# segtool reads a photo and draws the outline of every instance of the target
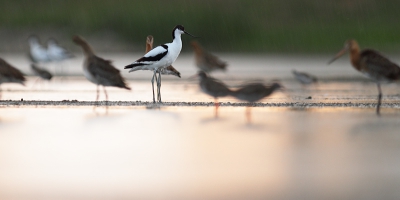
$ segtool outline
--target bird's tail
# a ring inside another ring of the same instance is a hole
[[[129,72],[131,72],[136,71],[141,69],[141,67],[145,64],[139,63],[132,63],[132,64],[125,66],[124,69],[130,69]]]

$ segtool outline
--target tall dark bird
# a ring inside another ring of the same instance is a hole
[[[0,58],[0,87],[2,83],[19,83],[23,85],[26,80],[23,74],[16,68],[12,66],[4,60]],[[1,90],[0,88],[0,100],[1,98]]]
[[[129,90],[132,90],[127,85],[124,79],[121,75],[119,70],[112,65],[110,60],[106,60],[95,55],[94,52],[90,46],[82,37],[78,36],[73,36],[73,40],[77,45],[81,46],[85,55],[85,58],[83,66],[83,71],[86,78],[91,82],[97,85],[97,93],[96,102],[99,98],[99,85],[102,85],[107,100],[108,100],[108,96],[106,91],[105,86],[110,86],[122,88]]]
[[[371,49],[365,49],[361,51],[359,46],[356,40],[351,39],[346,41],[344,47],[328,64],[332,63],[334,61],[348,51],[350,51],[350,60],[352,65],[356,70],[360,72],[365,76],[369,78],[377,84],[378,90],[378,102],[376,111],[377,115],[380,115],[380,108],[382,95],[381,88],[381,83],[388,83],[400,79],[400,67],[376,51]]]

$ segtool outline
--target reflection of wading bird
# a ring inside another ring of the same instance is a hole
[[[178,77],[181,78],[180,73],[180,72],[175,69],[171,64],[170,66],[169,66],[165,68],[157,70],[157,72],[160,70],[161,70],[161,74],[166,75],[173,75]],[[146,40],[146,48],[145,53],[148,53],[153,47],[153,40],[154,42],[153,36],[149,35]],[[161,101],[160,92],[160,84],[158,78],[157,80],[157,76],[153,77],[154,78],[155,78],[157,83],[157,100],[160,101]],[[153,96],[154,98],[154,80],[152,80],[152,84]]]
[[[96,102],[99,98],[99,85],[102,85],[106,97],[106,101],[108,101],[108,96],[106,91],[105,86],[112,86],[126,89],[130,90],[130,88],[126,85],[125,81],[121,75],[119,70],[114,67],[109,60],[105,60],[95,55],[92,49],[88,43],[84,39],[79,36],[73,36],[73,40],[77,45],[81,46],[84,52],[86,58],[85,59],[83,67],[83,71],[86,78],[91,82],[97,85],[97,93]]]
[[[215,116],[217,119],[218,115],[218,108],[219,106],[218,97],[224,97],[230,95],[231,95],[232,91],[223,83],[218,80],[208,76],[205,72],[200,71],[198,74],[200,78],[200,86],[203,92],[213,97],[214,97],[215,103]]]
[[[277,90],[283,87],[278,83],[273,83],[273,84],[269,86],[265,86],[264,84],[260,83],[252,83],[245,85],[240,88],[237,90],[232,92],[232,96],[240,100],[246,101],[250,103],[253,103],[262,99],[270,95],[276,90]],[[250,110],[251,108],[249,104],[246,108],[246,117],[249,124],[251,121],[251,115]]]
[[[12,66],[8,63],[2,59],[0,57],[0,87],[2,83],[19,83],[23,85],[24,85],[24,81],[26,80],[24,76],[19,70]],[[0,100],[1,98],[1,87],[0,89]]]
[[[317,82],[317,78],[314,76],[303,72],[299,72],[295,70],[292,70],[292,72],[296,80],[300,82],[302,84],[306,85],[310,84],[315,83]]]
[[[58,45],[58,43],[54,38],[53,40],[52,38],[47,41],[47,52],[48,56],[51,61],[55,61],[57,62],[74,57],[71,52],[70,52],[64,48]]]
[[[219,70],[225,71],[226,69],[227,63],[220,60],[219,58],[204,50],[201,46],[197,41],[192,41],[191,44],[193,48],[195,55],[195,61],[196,65],[199,69],[200,70],[205,72],[208,73],[212,71]]]
[[[176,59],[180,53],[182,47],[181,34],[187,34],[194,37],[185,31],[183,25],[177,25],[172,32],[173,42],[165,44],[158,46],[147,53],[141,58],[129,65],[125,66],[125,69],[130,69],[129,72],[140,70],[153,70],[153,74],[152,83],[154,83],[154,79],[155,78],[157,71],[159,75],[158,79],[159,83],[159,87],[161,87],[161,70],[159,70],[167,67],[171,65]],[[161,102],[161,92],[158,100]],[[155,104],[154,92],[153,94],[153,101]]]
[[[380,109],[382,94],[380,84],[383,83],[387,83],[396,80],[400,79],[400,67],[389,60],[375,51],[370,49],[366,49],[361,51],[358,44],[355,40],[349,40],[345,42],[344,48],[327,64],[331,63],[348,51],[350,51],[350,60],[352,65],[355,69],[374,81],[377,85],[379,94],[378,95],[378,102],[376,111],[377,115],[380,115]]]

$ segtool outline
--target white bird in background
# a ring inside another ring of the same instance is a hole
[[[300,72],[295,70],[292,70],[292,72],[294,76],[297,81],[304,85],[313,84],[311,83],[316,83],[318,81],[317,77],[314,76],[304,72]]]
[[[36,35],[31,35],[28,40],[29,42],[30,51],[29,52],[29,57],[33,63],[44,63],[49,62],[51,61],[48,55],[46,48],[41,45],[39,39]]]
[[[193,37],[195,37],[185,31],[183,25],[178,25],[173,29],[172,34],[173,38],[173,42],[161,45],[156,47],[147,53],[141,58],[129,65],[125,66],[125,69],[130,69],[129,72],[140,70],[152,70],[153,72],[152,84],[154,83],[154,79],[156,76],[157,71],[159,75],[158,79],[159,83],[159,87],[161,87],[161,70],[171,65],[177,58],[182,48],[181,34],[187,34]],[[161,102],[161,92],[158,101]],[[155,98],[153,93],[153,101],[155,104]]]
[[[57,62],[74,57],[74,55],[66,49],[60,46],[56,40],[52,38],[50,38],[47,42],[47,53],[50,60],[53,61]]]

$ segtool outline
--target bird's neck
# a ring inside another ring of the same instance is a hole
[[[350,59],[353,67],[357,69],[359,72],[361,68],[360,63],[360,51],[359,47],[355,47],[357,48],[351,48],[350,51]]]
[[[172,43],[179,46],[182,46],[181,35],[181,34],[177,32],[176,31],[174,35],[173,42]]]
[[[80,41],[79,44],[82,48],[84,52],[85,56],[90,57],[88,56],[93,56],[94,54],[94,52],[90,45],[86,42],[84,41]]]
[[[145,53],[148,53],[152,48],[152,43],[146,43],[146,48]]]

